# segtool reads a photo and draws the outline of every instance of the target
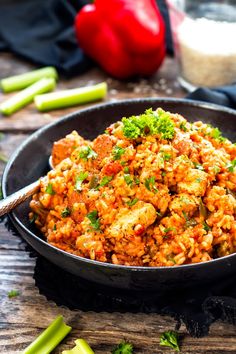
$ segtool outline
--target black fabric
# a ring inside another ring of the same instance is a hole
[[[79,47],[75,36],[74,25],[74,20],[76,13],[80,10],[82,6],[89,2],[88,0],[1,0],[0,7],[0,50],[7,50],[39,66],[46,66],[51,65],[56,67],[59,72],[69,77],[84,72],[94,64],[83,52]],[[167,48],[172,54],[172,45],[167,8],[164,0],[156,0],[167,23]]]
[[[56,67],[60,73],[70,76],[84,72],[91,66],[92,62],[87,58],[79,47],[75,37],[74,28],[74,18],[77,12],[86,2],[85,0],[10,0],[6,1],[2,0],[0,6],[0,50],[8,50],[40,66],[44,66],[51,65]]]
[[[182,323],[186,325],[187,330],[191,336],[200,337],[207,335],[211,324],[217,320],[221,320],[231,324],[236,325],[236,276],[227,278],[223,280],[200,287],[194,288],[179,289],[162,294],[151,292],[144,293],[130,292],[122,290],[103,287],[70,274],[51,263],[38,254],[28,245],[22,241],[25,248],[30,254],[31,257],[36,257],[36,265],[34,271],[34,275],[35,283],[39,290],[40,294],[44,295],[47,299],[53,301],[59,306],[66,306],[70,309],[79,309],[84,311],[107,312],[128,312],[135,313],[139,312],[150,313],[154,313],[172,316],[176,321],[176,330],[180,327]],[[5,217],[0,220],[5,223],[8,229],[17,237],[19,236],[9,219]]]
[[[189,94],[188,94],[187,98],[194,100],[197,100],[204,101],[221,105],[235,109],[236,109],[236,84],[228,86],[224,86],[217,88],[213,89],[205,88],[199,88]]]

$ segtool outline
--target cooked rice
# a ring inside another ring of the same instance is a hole
[[[219,130],[201,122],[189,123],[181,115],[168,113],[159,109],[155,112],[147,111],[146,115],[153,115],[157,120],[163,115],[173,122],[173,136],[164,136],[165,129],[152,132],[151,127],[144,127],[141,136],[133,138],[125,136],[124,121],[113,124],[93,141],[86,141],[74,131],[54,144],[52,155],[55,168],[48,173],[47,177],[41,180],[40,191],[34,195],[30,203],[31,210],[30,217],[45,236],[49,243],[70,253],[94,260],[116,264],[136,266],[172,266],[206,261],[233,253],[236,249],[236,224],[235,220],[236,206],[235,194],[236,188],[236,146],[222,136]]]

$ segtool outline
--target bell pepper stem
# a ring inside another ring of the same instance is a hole
[[[34,100],[36,106],[39,111],[46,111],[73,106],[95,101],[102,99],[106,96],[107,90],[107,84],[104,82],[99,84],[85,87],[62,91],[55,92],[48,94],[41,95],[37,95]]]
[[[16,94],[0,105],[0,112],[5,115],[10,115],[12,114],[23,107],[32,102],[35,96],[41,93],[47,92],[55,88],[55,79],[53,78],[42,78],[42,79],[36,82],[30,86]]]
[[[17,75],[11,77],[5,78],[0,81],[0,86],[5,93],[7,93],[20,90],[25,88],[29,86],[35,82],[45,77],[52,78],[56,80],[58,79],[58,74],[55,68],[53,67],[47,67],[40,69],[29,72],[23,74]]]
[[[37,353],[44,354],[49,354],[64,338],[71,330],[71,327],[67,325],[63,322],[63,318],[62,316],[58,316],[49,326],[49,327],[40,334],[22,353],[23,354],[33,354]]]

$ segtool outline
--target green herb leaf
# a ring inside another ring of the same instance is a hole
[[[130,174],[124,174],[124,179],[127,185],[129,185],[129,186],[133,184],[133,179],[132,179]]]
[[[45,191],[47,191],[45,192],[51,195],[55,195],[55,190],[54,192],[52,183],[48,183],[48,184]]]
[[[184,131],[185,133],[187,131],[186,122],[181,122],[180,125],[180,129]]]
[[[167,233],[174,230],[174,228],[172,227],[168,227],[170,228],[166,228],[165,227],[164,232]]]
[[[87,178],[89,173],[87,172],[80,172],[79,175],[76,176],[75,183],[75,190],[80,191],[82,190],[82,184],[86,178]]]
[[[217,128],[212,128],[212,130],[209,135],[211,135],[209,136],[219,141],[220,142],[222,142],[226,140],[226,138],[222,136],[222,132]]]
[[[97,158],[97,153],[93,150],[92,149],[90,146],[83,146],[80,151],[79,153],[79,157],[82,159],[86,160],[90,159],[94,159]]]
[[[98,217],[98,213],[97,210],[95,210],[87,214],[87,218],[90,220],[91,224],[90,224],[93,228],[93,229],[98,231],[99,229],[100,231],[100,221]]]
[[[179,352],[180,350],[178,342],[178,336],[177,332],[173,331],[167,331],[163,333],[160,338],[160,345],[163,346],[167,346],[172,348],[176,351]]]
[[[67,206],[66,209],[65,207],[61,213],[61,216],[64,218],[70,216],[71,212],[69,208]]]
[[[113,178],[113,176],[104,176],[101,181],[98,187],[98,188],[101,187],[106,186]]]
[[[236,168],[236,159],[234,160],[233,160],[229,163],[228,163],[226,167],[229,172],[233,173],[234,171],[235,166]]]
[[[127,174],[129,174],[129,167],[124,167],[124,172]]]
[[[172,155],[168,153],[162,153],[162,154],[164,161],[169,161],[171,159]]]
[[[174,124],[170,117],[170,114],[160,109],[156,112],[151,109],[147,109],[144,114],[137,116],[132,116],[128,118],[122,118],[124,136],[130,139],[136,139],[139,137],[150,135],[155,135],[160,134],[162,139],[172,139],[174,136]]]
[[[207,232],[211,230],[211,228],[204,220],[203,225],[203,227],[206,232],[207,230]]]
[[[156,193],[158,192],[158,190],[155,186],[155,178],[153,175],[152,177],[145,179],[145,180],[144,184],[146,188],[150,191],[154,191],[152,192]]]
[[[33,218],[29,218],[31,219],[29,220],[32,225],[37,219],[38,218],[38,214],[34,213],[32,217]]]
[[[138,198],[134,198],[134,199],[127,202],[127,203],[128,206],[132,206],[136,204],[137,203],[139,199]]]
[[[53,230],[54,231],[58,230],[57,229],[56,223],[55,225],[54,223]]]
[[[8,298],[11,298],[16,297],[20,295],[20,292],[17,290],[12,290],[8,292]]]
[[[121,156],[125,153],[125,149],[118,146],[115,146],[112,152],[113,156],[114,161],[115,160],[117,160],[121,159]]]
[[[133,345],[130,343],[123,341],[112,351],[112,354],[132,354],[133,352]]]

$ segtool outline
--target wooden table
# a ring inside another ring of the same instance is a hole
[[[11,234],[4,225],[0,223],[0,354],[11,354],[21,353],[24,348],[59,314],[63,315],[67,323],[73,326],[71,334],[58,346],[54,353],[60,353],[64,350],[73,347],[73,341],[79,337],[85,338],[93,348],[96,354],[110,354],[113,347],[125,338],[135,345],[135,353],[151,354],[158,353],[174,353],[171,349],[158,346],[161,332],[175,328],[175,321],[169,317],[164,317],[154,314],[137,314],[103,313],[72,311],[66,308],[59,308],[52,302],[48,302],[38,291],[34,284],[33,275],[35,259],[30,258],[22,245],[22,240]],[[118,100],[129,97],[156,97],[163,96],[184,97],[185,93],[176,82],[176,66],[173,59],[167,58],[164,64],[157,74],[149,80],[140,80],[122,83],[108,77],[98,69],[93,69],[83,75],[76,77],[69,81],[60,80],[58,88],[71,88],[100,82],[104,80],[108,82],[109,92],[106,101]],[[75,110],[75,108],[43,114],[38,114],[33,105],[31,105],[8,118],[0,117],[0,131],[4,133],[4,137],[0,142],[0,151],[8,157],[15,149],[31,132],[48,123],[56,120],[62,116]],[[231,325],[218,322],[212,325],[209,336],[204,338],[198,339],[189,336],[185,328],[179,330],[183,335],[182,354],[221,354],[236,353],[236,328]],[[7,53],[1,53],[0,60],[0,78],[34,69],[31,65],[17,59]],[[8,299],[8,292],[13,289],[20,290],[20,295],[12,299]],[[0,103],[7,97],[0,93]],[[4,163],[0,162],[1,173],[4,167]]]

